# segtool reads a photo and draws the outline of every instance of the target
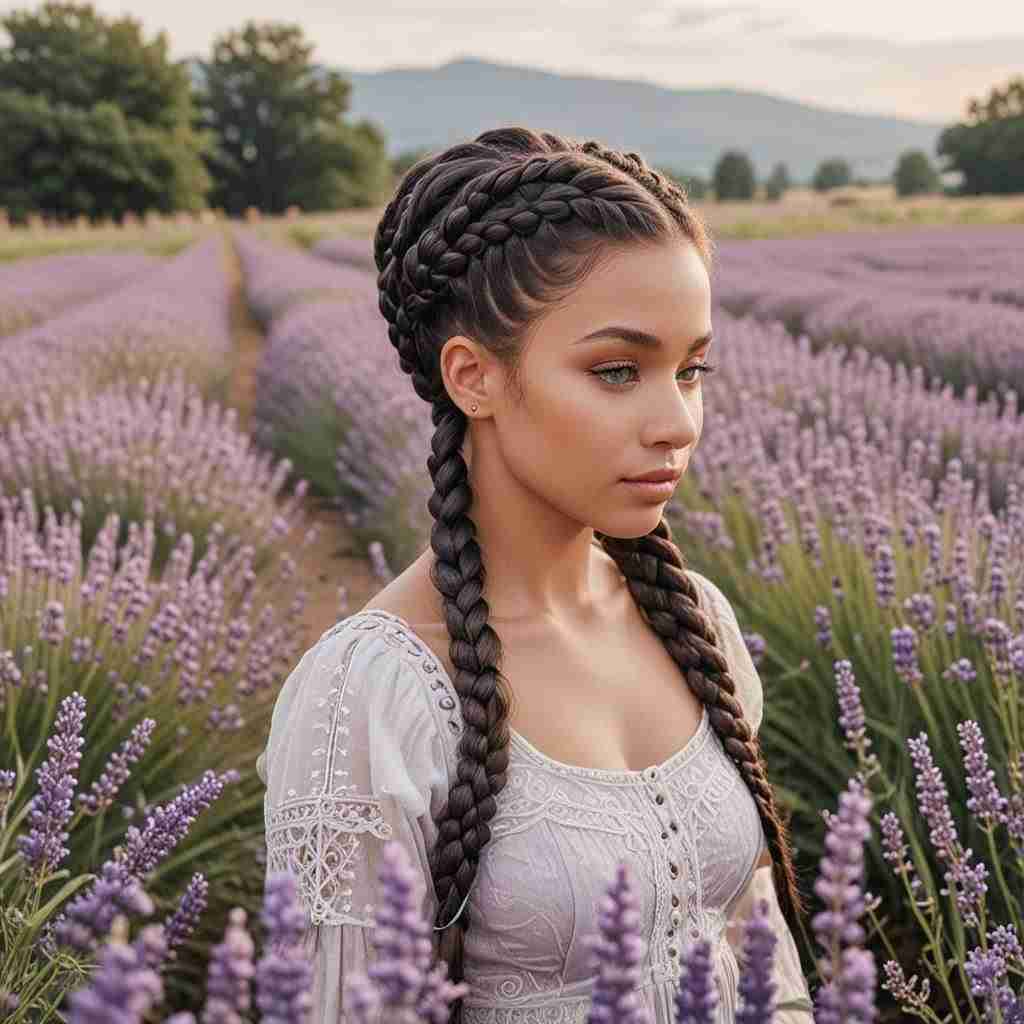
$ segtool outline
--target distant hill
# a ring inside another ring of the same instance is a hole
[[[722,150],[736,147],[751,156],[759,178],[767,177],[776,161],[786,161],[793,181],[809,181],[819,161],[836,155],[849,160],[855,177],[881,178],[891,174],[902,151],[920,147],[935,160],[935,144],[944,125],[901,118],[843,112],[738,89],[675,89],[644,82],[562,74],[465,57],[434,68],[418,67],[365,72],[336,68],[352,82],[350,115],[355,120],[366,118],[379,124],[387,136],[389,156],[422,147],[433,149],[468,140],[487,129],[515,123],[583,138],[597,138],[614,148],[638,151],[648,162],[708,177]]]

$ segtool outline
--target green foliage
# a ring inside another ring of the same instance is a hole
[[[730,150],[723,153],[716,163],[713,172],[713,189],[717,200],[748,200],[754,198],[756,179],[753,164],[747,155],[738,151]]]
[[[909,150],[900,155],[893,178],[898,196],[906,196],[933,193],[939,189],[939,175],[925,152],[921,150]]]
[[[4,144],[0,152],[0,202],[17,222],[34,210],[63,221],[82,214],[91,218],[120,217],[127,212],[200,210],[210,181],[201,159],[211,141],[193,130],[191,87],[186,71],[168,60],[166,38],[162,32],[153,43],[143,41],[140,24],[128,17],[112,21],[98,15],[90,4],[49,2],[35,11],[15,10],[0,21],[11,37],[11,46],[0,50],[0,122],[4,127]]]
[[[779,162],[774,167],[765,185],[765,195],[768,200],[773,201],[779,200],[791,184],[787,166],[784,162]]]
[[[342,121],[349,104],[350,83],[336,72],[329,71],[311,61],[313,46],[305,41],[300,26],[280,23],[258,24],[250,21],[240,30],[233,30],[215,39],[211,61],[200,62],[201,77],[197,95],[201,125],[216,136],[216,148],[207,161],[214,182],[210,203],[236,215],[251,206],[274,215],[294,204],[309,212],[379,204],[392,181],[381,131],[365,119],[354,125]]]
[[[968,103],[967,120],[948,127],[941,133],[937,146],[937,153],[950,161],[945,170],[958,171],[964,178],[955,193],[964,195],[1024,193],[1024,76],[1016,76],[1010,80],[1004,89],[993,88],[985,104],[973,98]]]
[[[820,162],[815,171],[812,181],[812,187],[817,191],[823,192],[835,188],[850,185],[852,178],[851,170],[847,161],[841,158],[831,158]]]
[[[663,166],[657,168],[659,172],[681,187],[685,192],[689,200],[701,200],[705,198],[709,187],[707,180],[699,176],[676,168]]]

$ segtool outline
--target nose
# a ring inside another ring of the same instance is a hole
[[[666,444],[668,453],[684,449],[694,444],[700,435],[702,416],[701,398],[699,393],[682,394],[677,388],[675,393],[665,401],[659,402],[655,400],[649,408],[650,413],[646,429],[645,447],[653,447]]]

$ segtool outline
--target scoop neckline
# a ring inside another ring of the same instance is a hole
[[[703,705],[698,727],[683,746],[661,763],[653,764],[641,769],[616,769],[592,768],[561,761],[546,754],[534,745],[523,735],[509,725],[510,740],[537,760],[571,775],[610,780],[640,781],[645,782],[663,778],[674,771],[694,755],[710,729],[707,706]],[[412,637],[436,666],[436,670],[457,701],[457,693],[446,669],[423,639],[403,617],[382,609],[368,608],[354,614],[351,618],[367,615],[391,620]]]

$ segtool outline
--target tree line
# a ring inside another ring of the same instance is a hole
[[[165,32],[147,41],[137,19],[102,17],[91,4],[49,0],[37,8],[13,10],[0,19],[11,41],[0,49],[0,203],[15,223],[37,212],[57,221],[123,219],[126,215],[219,209],[236,216],[251,206],[275,215],[295,206],[309,212],[376,205],[386,200],[396,177],[424,154],[418,150],[389,161],[383,132],[373,122],[348,120],[351,85],[344,76],[317,63],[299,25],[248,22],[215,38],[208,59],[171,61]],[[963,180],[953,191],[963,194],[1024,192],[1024,77],[1017,77],[984,101],[970,100],[966,120],[945,129],[936,148]],[[730,149],[719,157],[710,180],[668,168],[662,170],[685,186],[692,198],[751,199],[759,187],[752,161],[742,150]],[[892,177],[900,196],[940,190],[940,174],[927,154],[916,149],[902,154]],[[847,161],[837,156],[818,165],[811,184],[823,192],[852,182],[852,169]],[[766,199],[779,199],[792,184],[785,163],[778,163],[762,185]]]
[[[1015,76],[1002,88],[994,86],[985,102],[972,98],[968,101],[966,120],[944,128],[937,142],[936,155],[947,162],[941,169],[922,149],[910,149],[901,153],[890,179],[900,197],[941,192],[949,195],[1024,194],[1024,76]],[[679,172],[671,173],[695,200],[712,195],[719,200],[748,200],[756,197],[759,185],[753,163],[747,153],[731,148],[720,155],[709,180]],[[848,185],[869,183],[855,180],[850,162],[838,155],[819,162],[809,183],[815,191],[824,192]],[[778,200],[792,184],[785,162],[778,162],[762,185],[764,198]],[[942,173],[951,172],[961,180],[956,184],[947,186],[942,183]]]

